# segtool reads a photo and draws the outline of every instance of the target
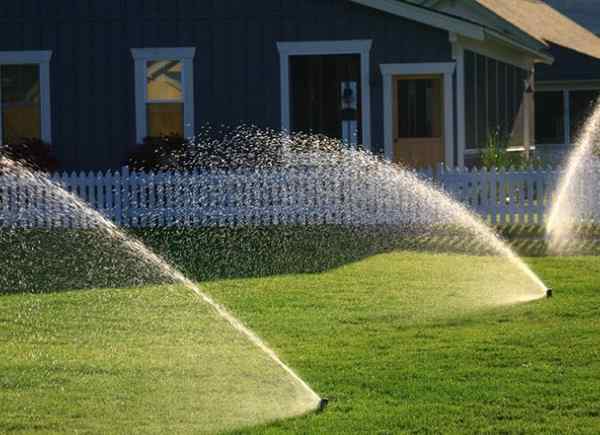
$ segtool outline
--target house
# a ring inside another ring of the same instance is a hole
[[[342,139],[350,146],[360,145],[391,160],[414,166],[433,165],[442,162],[449,166],[474,164],[491,131],[499,129],[511,136],[511,146],[527,150],[534,144],[533,92],[535,65],[553,63],[546,37],[522,22],[535,18],[535,11],[527,10],[523,16],[497,14],[486,7],[484,0],[463,2],[460,11],[438,10],[400,0],[174,0],[163,2],[156,0],[0,0],[0,51],[1,135],[4,143],[35,137],[51,144],[63,168],[94,169],[119,167],[130,152],[148,137],[176,133],[190,138],[205,124],[230,125],[245,123],[286,130],[322,133]],[[600,57],[599,39],[556,12],[561,21],[561,31],[572,36],[568,47],[589,56]]]
[[[537,65],[535,77],[535,143],[536,155],[549,164],[559,163],[570,149],[583,123],[589,114],[600,92],[600,48],[597,37],[593,34],[600,33],[600,2],[585,0],[453,0],[415,0],[416,3],[478,21],[482,14],[492,14],[510,22],[524,31],[547,44],[549,54],[554,58],[554,62],[548,64],[542,63]]]

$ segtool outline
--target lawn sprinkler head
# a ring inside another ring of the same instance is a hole
[[[329,401],[327,398],[322,398],[319,403],[317,410],[318,413],[320,413],[324,412],[328,405]]]
[[[553,296],[553,289],[549,288],[546,291],[546,297],[548,298],[552,298]]]

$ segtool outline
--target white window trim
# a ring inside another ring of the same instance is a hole
[[[361,59],[361,91],[362,97],[361,101],[362,121],[362,144],[367,150],[371,150],[371,142],[370,69],[370,52],[372,45],[372,40],[342,40],[340,41],[313,41],[291,42],[278,42],[277,45],[280,55],[281,114],[281,126],[283,131],[289,132],[291,128],[290,87],[290,56],[359,54]]]
[[[50,79],[50,63],[52,56],[52,51],[49,50],[45,51],[4,51],[0,52],[0,65],[39,65],[40,93],[40,122],[41,140],[48,144],[52,144],[51,115],[51,102]],[[2,116],[0,116],[0,141],[3,136]]]
[[[535,93],[556,92],[562,92],[562,98],[563,120],[564,130],[563,143],[547,144],[536,144],[537,147],[542,148],[567,148],[573,145],[573,137],[571,137],[572,120],[571,115],[571,101],[570,96],[571,92],[583,91],[587,90],[594,91],[600,91],[600,85],[588,85],[580,86],[576,83],[572,84],[573,85],[560,87],[554,86],[538,86]]]
[[[573,139],[571,136],[571,111],[570,96],[571,92],[582,91],[600,91],[600,81],[595,80],[589,81],[548,81],[536,83],[536,93],[553,92],[562,92],[563,96],[563,111],[564,135],[564,139],[562,143],[550,144],[536,144],[541,148],[545,147],[550,148],[567,148],[573,144]]]
[[[405,75],[409,76],[420,75],[442,75],[444,86],[444,135],[445,163],[447,167],[452,167],[454,163],[454,96],[453,75],[457,65],[453,62],[446,63],[428,63],[384,64],[380,65],[381,72],[383,76],[384,145],[385,158],[391,161],[394,160],[393,96],[393,77]]]
[[[146,65],[148,61],[157,60],[170,60],[182,62],[183,67],[182,76],[184,100],[184,136],[189,139],[195,135],[194,122],[194,65],[195,47],[179,47],[175,48],[131,48],[133,58],[135,62],[135,96],[136,118],[136,134],[137,142],[141,144],[148,135],[146,107],[147,97],[146,70]]]

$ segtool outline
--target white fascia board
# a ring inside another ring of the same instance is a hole
[[[482,26],[427,9],[394,0],[349,0],[355,3],[408,19],[471,38],[479,40],[483,40],[485,36]]]
[[[548,54],[538,50],[529,47],[523,44],[505,36],[495,31],[486,28],[486,40],[491,40],[505,44],[515,48],[526,53],[531,56],[534,60],[534,62],[547,64],[548,65],[552,65],[554,62],[554,57]],[[541,46],[538,48],[542,49],[545,47]]]
[[[462,17],[473,22],[480,23],[485,26],[485,31],[486,35],[493,35],[509,44],[533,53],[540,57],[540,61],[545,63],[551,60],[542,52],[548,48],[546,44],[520,29],[510,22],[483,6],[478,2],[474,0],[463,0],[459,2],[452,0],[440,0],[421,3],[427,6],[443,12]]]
[[[468,50],[476,53],[520,68],[529,71],[531,69],[538,58],[527,52],[520,50],[501,41],[495,41],[491,38],[488,38],[487,41],[478,41],[458,36],[454,36],[451,40],[455,51],[459,48],[463,50]]]

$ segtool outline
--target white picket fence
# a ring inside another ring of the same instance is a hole
[[[404,203],[405,195],[399,188],[397,192],[383,192],[376,177],[366,183],[363,179],[359,184],[348,171],[330,174],[325,181],[336,185],[323,186],[324,180],[316,171],[335,171],[335,168],[286,168],[262,170],[247,170],[139,173],[124,168],[120,171],[101,173],[53,174],[50,180],[76,195],[100,213],[120,225],[128,227],[257,225],[290,224],[373,224],[398,223],[400,213],[402,223],[415,220],[419,203],[395,210],[395,205]],[[550,205],[551,193],[559,175],[555,170],[499,171],[448,169],[422,172],[420,176],[431,180],[492,224],[542,223]],[[25,182],[17,176],[0,176],[0,226],[47,228],[79,228],[93,225],[94,218],[88,214],[76,212],[45,183]],[[600,194],[600,186],[596,186],[596,194]],[[437,216],[430,216],[432,222]]]
[[[491,170],[483,169],[462,170],[458,168],[453,170],[446,170],[441,172],[438,180],[442,187],[456,199],[476,212],[485,220],[494,225],[517,224],[542,224],[550,208],[553,194],[561,172],[553,169],[532,169],[517,171],[513,170],[495,169]]]

